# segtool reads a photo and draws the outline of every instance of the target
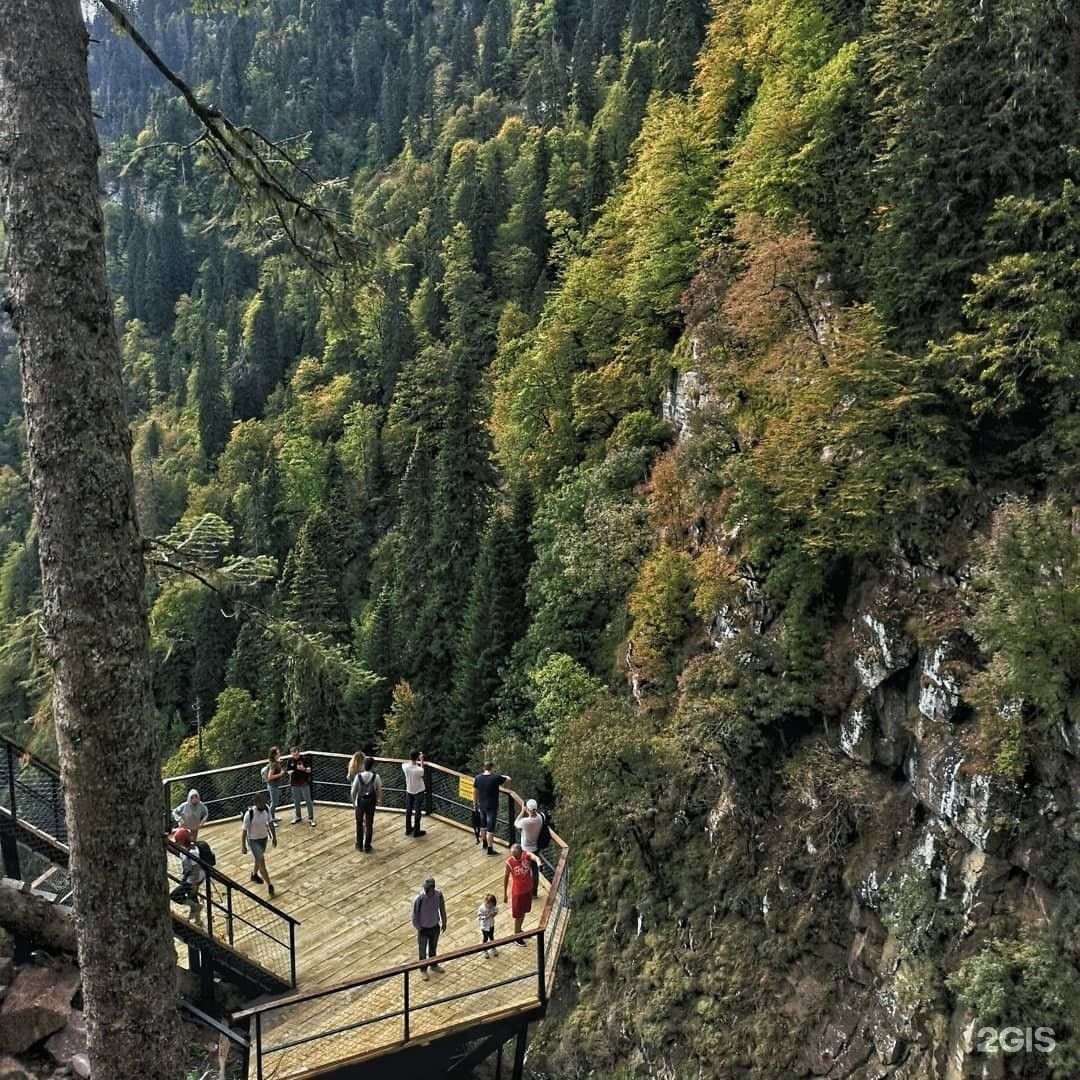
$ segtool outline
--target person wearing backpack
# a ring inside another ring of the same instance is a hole
[[[274,897],[275,891],[267,869],[265,857],[267,840],[271,840],[275,848],[277,844],[276,833],[272,817],[266,804],[266,795],[258,791],[253,798],[253,804],[245,813],[242,820],[242,852],[246,855],[249,845],[254,861],[254,868],[250,881],[259,884],[266,882],[270,898]]]
[[[514,827],[519,830],[521,848],[534,857],[529,863],[533,885],[533,898],[539,897],[539,862],[538,853],[541,848],[541,834],[546,824],[545,816],[538,810],[538,805],[535,799],[529,799],[526,804],[524,812],[515,820]]]
[[[356,850],[368,853],[373,851],[372,843],[374,819],[376,807],[382,803],[382,780],[375,771],[375,763],[373,758],[369,756],[364,761],[364,769],[354,777],[351,789],[351,800],[355,809],[356,827]]]
[[[201,856],[201,841],[198,845],[192,838],[190,830],[183,825],[176,829],[172,839],[181,850],[181,879],[178,885],[170,894],[170,898],[173,902],[189,904],[192,909],[200,906],[199,886],[205,879],[205,873],[198,860]]]
[[[285,781],[285,771],[280,759],[280,749],[276,745],[269,749],[268,760],[261,770],[261,777],[267,788],[271,816],[276,823],[276,811],[280,801],[281,789]]]

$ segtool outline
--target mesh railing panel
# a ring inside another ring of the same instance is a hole
[[[6,744],[0,753],[0,806],[10,811],[14,786],[15,817],[61,844],[67,845],[68,841],[62,785],[58,776],[36,760],[19,753],[17,749]]]
[[[292,983],[292,961],[288,920],[269,907],[260,899],[211,870],[208,878],[197,884],[189,900],[174,900],[172,895],[183,879],[182,856],[176,851],[168,847],[166,854],[172,912],[189,923],[201,933],[209,935],[288,983]]]

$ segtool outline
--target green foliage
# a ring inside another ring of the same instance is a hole
[[[1012,196],[999,201],[986,226],[991,262],[984,272],[975,275],[963,309],[970,328],[958,333],[931,356],[951,378],[955,391],[971,404],[982,437],[1014,453],[1020,464],[1035,468],[1040,475],[1053,474],[1063,488],[1075,480],[1080,464],[1075,453],[1079,440],[1074,405],[1080,384],[1080,311],[1076,303],[1080,246],[1080,191],[1070,177],[1059,192],[1044,198]]]
[[[1027,928],[1010,937],[993,937],[968,958],[948,980],[949,988],[973,1011],[979,1024],[994,1024],[1025,1028],[1047,1027],[1057,1033],[1057,1043],[1052,1062],[1055,1077],[1070,1075],[1080,1060],[1067,1035],[1077,1030],[1080,1019],[1080,983],[1073,965],[1062,962],[1061,941],[1048,929]]]
[[[630,633],[633,666],[647,681],[663,692],[673,687],[675,674],[678,668],[678,651],[688,631],[692,611],[693,569],[691,559],[685,553],[662,547],[646,558],[629,597],[629,612],[633,621]]]
[[[213,717],[203,733],[203,747],[207,766],[212,768],[223,767],[258,756],[265,744],[266,736],[258,704],[245,689],[227,688],[218,696]]]
[[[408,682],[402,680],[394,687],[391,704],[378,737],[380,753],[385,756],[406,758],[415,749],[425,747],[431,734],[423,720],[421,707],[416,694]]]
[[[987,667],[972,678],[969,693],[979,711],[983,737],[997,771],[1014,776],[1020,775],[1042,735],[1056,727],[1080,680],[1080,542],[1069,519],[1053,501],[1036,505],[1021,499],[1009,499],[996,511],[990,532],[979,553],[976,568],[978,602],[972,629],[989,659]]]

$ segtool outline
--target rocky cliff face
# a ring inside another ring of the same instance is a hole
[[[702,762],[671,764],[668,784],[647,815],[653,865],[639,877],[587,867],[580,893],[577,994],[564,997],[544,1042],[543,1075],[686,1077],[726,1076],[928,1080],[1078,1075],[1076,959],[1059,951],[1073,921],[1076,856],[1080,839],[1080,731],[1065,718],[1020,780],[1008,779],[988,761],[967,686],[983,659],[972,632],[972,569],[962,562],[952,567],[898,552],[873,568],[850,567],[827,638],[827,696],[800,721],[783,720],[784,734],[747,775],[705,749]],[[697,656],[684,667],[674,711],[677,738],[704,712],[719,725],[717,687],[754,685],[760,653],[784,628],[784,614],[768,607],[751,572],[742,573],[738,595],[717,603]],[[665,416],[685,439],[709,393],[693,371],[679,375],[665,402]],[[709,546],[737,559],[739,536],[710,522],[706,511],[691,539],[696,555]],[[647,729],[650,703],[633,671],[636,707]],[[706,664],[728,673],[710,684],[695,673]],[[775,671],[762,694],[777,694],[786,674]],[[988,527],[987,519],[962,523],[973,534]]]

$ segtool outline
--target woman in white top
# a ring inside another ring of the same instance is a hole
[[[427,834],[420,826],[424,799],[426,791],[426,773],[423,754],[417,750],[413,750],[410,755],[410,760],[401,764],[405,778],[406,796],[405,832],[406,836],[421,837]]]

